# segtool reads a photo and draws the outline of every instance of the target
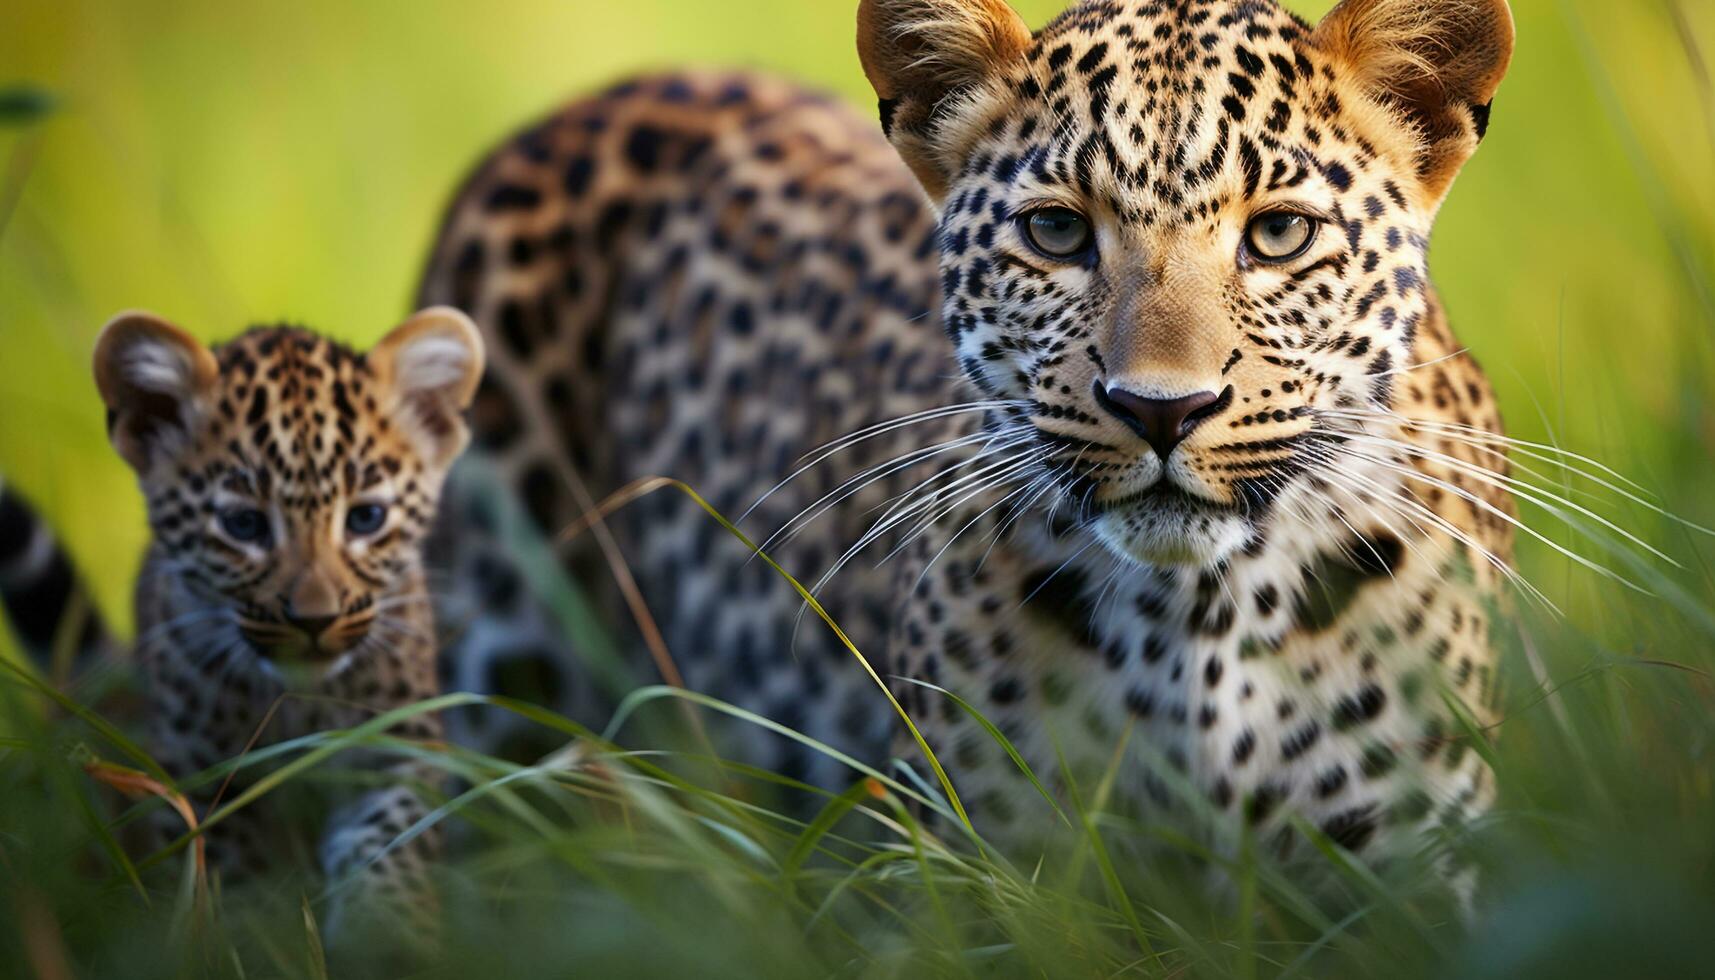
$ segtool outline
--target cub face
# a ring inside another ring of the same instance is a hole
[[[1513,28],[1505,0],[1346,0],[1314,28],[1265,0],[1079,4],[1034,35],[1002,0],[863,0],[858,44],[890,138],[940,209],[945,322],[966,375],[986,393],[1026,404],[1017,420],[1051,456],[1042,469],[1115,553],[1154,563],[1216,564],[1263,532],[1285,494],[1307,495],[1310,475],[1335,465],[1328,439],[1357,434],[1396,405],[1396,376],[1411,365],[1414,338],[1434,303],[1424,257],[1433,218],[1450,184],[1486,129],[1489,105],[1510,58]],[[1383,483],[1393,478],[1379,468],[1352,478]]]
[[[211,350],[175,326],[145,313],[122,313],[103,329],[95,349],[95,377],[107,410],[111,442],[138,475],[154,537],[152,572],[168,574],[210,609],[211,618],[232,623],[241,642],[276,666],[329,670],[389,624],[399,627],[420,597],[420,543],[433,517],[443,477],[469,439],[462,415],[484,367],[481,337],[467,317],[449,308],[417,313],[364,355],[300,328],[258,328]]]

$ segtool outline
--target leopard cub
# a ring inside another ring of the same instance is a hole
[[[421,551],[446,472],[469,440],[462,416],[484,368],[483,344],[464,314],[438,307],[415,314],[365,354],[299,327],[261,327],[209,349],[174,325],[144,313],[124,313],[105,326],[93,364],[114,447],[138,474],[153,536],[136,590],[137,661],[146,679],[152,747],[163,767],[181,779],[247,750],[330,729],[344,728],[437,694],[435,627]],[[409,763],[365,757],[360,764],[382,774],[356,797],[335,802],[320,836],[319,861],[333,888],[327,927],[337,934],[358,916],[431,925],[437,905],[426,872],[440,844],[432,832],[391,850],[388,845],[428,812],[418,788],[432,775]],[[209,827],[207,848],[212,866],[229,877],[263,872],[283,855],[280,812],[252,805]],[[419,715],[397,726],[392,734],[424,741],[440,738],[440,720]],[[213,786],[192,797],[206,817]]]

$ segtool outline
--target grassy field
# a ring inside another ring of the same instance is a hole
[[[1144,975],[1665,976],[1715,973],[1715,549],[1706,537],[1568,474],[1549,475],[1679,563],[1645,560],[1540,513],[1526,515],[1548,538],[1627,574],[1648,596],[1584,570],[1539,541],[1522,547],[1521,568],[1563,611],[1527,610],[1506,663],[1506,707],[1492,747],[1504,798],[1494,817],[1455,845],[1483,867],[1485,885],[1469,929],[1417,893],[1410,875],[1379,882],[1349,869],[1335,895],[1299,895],[1261,858],[1227,869],[1233,901],[1199,902],[1201,870],[1129,866],[1124,841],[1150,832],[1101,815],[1097,786],[1043,861],[1011,865],[942,822],[928,832],[901,805],[946,806],[931,789],[876,772],[807,827],[763,808],[765,777],[647,753],[636,734],[590,740],[582,763],[538,773],[454,753],[436,759],[480,789],[458,808],[470,855],[447,872],[453,966],[507,975],[880,976]],[[44,505],[120,626],[144,529],[129,476],[106,444],[86,361],[98,325],[120,308],[150,307],[214,339],[256,320],[293,319],[366,343],[402,317],[441,202],[479,151],[564,97],[631,70],[685,63],[769,66],[866,102],[846,0],[629,0],[247,4],[14,0],[0,7],[0,92],[44,92],[51,112],[29,120],[15,97],[0,120],[0,471]],[[1647,486],[1665,510],[1715,526],[1715,3],[1702,0],[1514,0],[1520,47],[1487,141],[1443,212],[1431,263],[1458,330],[1495,378],[1514,435],[1592,456]],[[104,826],[116,794],[93,786],[79,765],[89,753],[137,767],[123,745],[81,720],[40,721],[41,693],[0,674],[0,964],[30,963],[38,975],[313,975],[314,943],[294,887],[249,894],[211,925],[170,885],[183,856],[164,858],[170,884],[135,887]],[[1036,22],[1057,10],[1057,0],[1017,3]],[[1316,16],[1328,2],[1291,4]],[[639,717],[670,713],[650,700]]]

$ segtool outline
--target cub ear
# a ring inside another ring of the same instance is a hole
[[[1438,204],[1486,132],[1492,100],[1509,64],[1514,44],[1514,26],[1507,0],[1342,0],[1315,29],[1316,44],[1355,71],[1373,96],[1396,111],[1417,132],[1417,173],[1432,202]]]
[[[941,201],[970,139],[950,124],[959,106],[985,82],[1022,56],[1032,42],[1032,32],[1005,0],[861,0],[857,18],[857,49],[865,72],[878,97],[883,129],[932,199]]]
[[[179,328],[149,313],[127,312],[114,317],[100,332],[94,354],[94,373],[97,387],[107,408],[109,437],[119,454],[139,473],[147,471],[156,457],[171,458],[184,450],[204,413],[209,409],[219,375],[218,363],[208,348]]]
[[[439,306],[419,311],[388,334],[366,356],[383,396],[384,411],[401,424],[432,465],[447,466],[462,452],[469,438],[461,413],[469,406],[484,371],[484,346],[478,327],[463,313],[451,307]]]

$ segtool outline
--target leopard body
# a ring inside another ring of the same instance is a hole
[[[446,218],[419,299],[468,311],[492,350],[473,415],[477,450],[550,536],[580,520],[597,498],[652,475],[681,478],[747,529],[805,583],[896,690],[984,829],[1027,832],[1048,817],[995,739],[936,687],[955,693],[997,725],[1050,783],[1117,769],[1116,808],[1164,812],[1187,785],[1221,816],[1198,828],[1279,827],[1298,814],[1353,851],[1394,854],[1487,807],[1494,787],[1473,741],[1490,716],[1494,642],[1513,528],[1498,414],[1482,371],[1452,336],[1425,267],[1431,221],[1456,172],[1482,136],[1512,38],[1504,3],[1346,2],[1317,27],[1259,0],[1081,3],[1036,33],[997,0],[871,0],[859,12],[860,51],[881,100],[882,129],[790,84],[748,74],[667,74],[623,85],[554,114],[490,156],[467,182]],[[664,490],[610,517],[620,551],[686,683],[865,759],[920,757],[871,679],[830,631],[800,623],[800,597],[684,496]],[[1103,395],[1161,400],[1201,389],[1221,396],[1163,461],[1146,427]],[[1312,213],[1320,231],[1302,256],[1280,265],[1246,258],[1246,222],[1276,206]],[[1070,261],[1033,248],[1020,219],[1041,205],[1072,209],[1096,230],[1088,253]],[[815,781],[844,779],[829,757],[749,729],[735,736],[754,760]],[[568,568],[619,611],[606,561],[587,534],[568,547]],[[494,577],[494,555],[453,546],[454,580]],[[455,654],[477,685],[496,655],[476,643]],[[535,650],[565,690],[580,686],[574,660]]]

